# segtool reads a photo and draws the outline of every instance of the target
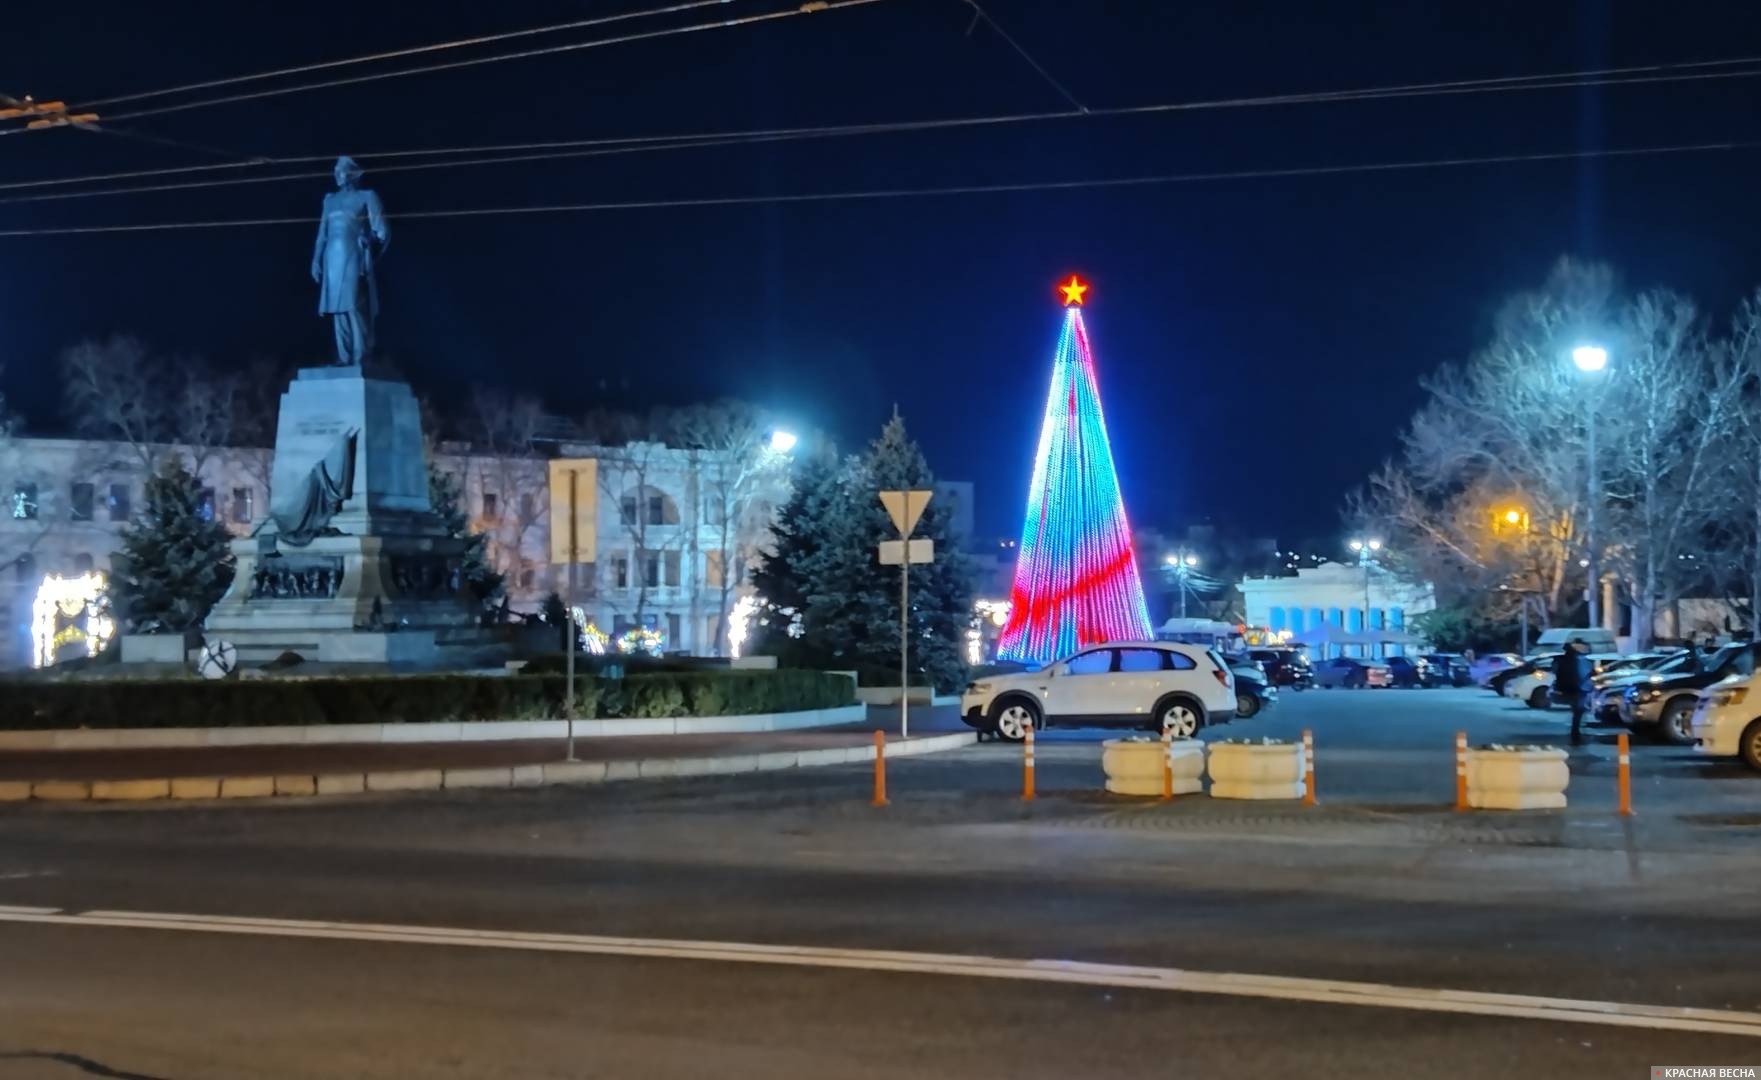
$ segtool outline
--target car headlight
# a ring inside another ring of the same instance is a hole
[[[1739,686],[1724,689],[1716,692],[1712,697],[1712,704],[1716,706],[1734,705],[1741,704],[1746,700],[1747,692],[1747,687]]]
[[[1661,697],[1663,692],[1659,689],[1655,687],[1648,687],[1638,692],[1637,699],[1642,702],[1648,702],[1656,700]]]
[[[992,686],[989,682],[972,682],[967,684],[965,692],[971,694],[979,694],[991,692]]]

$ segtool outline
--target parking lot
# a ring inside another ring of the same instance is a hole
[[[1587,725],[1585,745],[1569,746],[1569,711],[1558,707],[1543,712],[1477,688],[1282,691],[1278,703],[1254,718],[1204,729],[1201,740],[1253,738],[1300,739],[1305,728],[1314,734],[1318,788],[1323,804],[1418,808],[1450,806],[1454,797],[1454,741],[1456,732],[1465,732],[1470,746],[1525,744],[1554,745],[1568,750],[1573,779],[1568,794],[1573,810],[1615,807],[1616,738],[1623,728]],[[1674,747],[1633,735],[1631,745],[1633,799],[1637,813],[1761,825],[1761,777],[1733,759],[1707,759],[1690,747]],[[1100,743],[1133,731],[1054,728],[1039,735],[1036,751],[1039,788],[1045,793],[1100,788]],[[988,742],[929,767],[946,783],[1004,790],[1017,783],[1019,745]],[[916,727],[948,728],[960,725],[952,709],[914,720]]]

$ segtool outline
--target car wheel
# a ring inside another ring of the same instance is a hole
[[[1761,770],[1761,720],[1755,720],[1747,727],[1740,738],[1739,751],[1742,760],[1753,769]]]
[[[1658,728],[1660,735],[1671,744],[1680,745],[1691,745],[1696,741],[1692,729],[1692,718],[1696,703],[1696,698],[1683,696],[1672,699],[1666,705],[1660,717]]]
[[[1178,738],[1191,738],[1205,724],[1200,708],[1187,700],[1176,699],[1164,703],[1157,709],[1155,729],[1159,732]]]
[[[1550,695],[1547,687],[1536,687],[1529,695],[1526,702],[1530,708],[1544,711],[1550,709]]]
[[[1256,715],[1260,708],[1260,702],[1257,696],[1251,694],[1237,693],[1236,717],[1240,719],[1247,719]]]
[[[1346,680],[1345,684],[1347,688],[1358,689],[1363,689],[1366,684],[1365,676],[1360,675],[1354,675]]]
[[[1021,697],[1011,697],[1003,700],[994,707],[992,718],[996,734],[1005,740],[1017,742],[1024,740],[1028,729],[1042,726],[1038,708],[1030,701]]]

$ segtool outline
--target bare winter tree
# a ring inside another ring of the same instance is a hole
[[[1718,380],[1731,388],[1730,422],[1718,460],[1723,464],[1718,484],[1726,496],[1715,535],[1726,541],[1719,551],[1707,553],[1729,557],[1729,563],[1741,569],[1744,581],[1741,590],[1747,605],[1752,629],[1761,613],[1761,289],[1740,304],[1718,358],[1723,368]]]
[[[675,416],[674,427],[679,444],[691,452],[701,524],[712,538],[711,560],[719,563],[719,579],[711,583],[717,590],[714,647],[718,656],[724,648],[735,591],[744,577],[746,568],[757,556],[775,510],[787,496],[787,459],[769,448],[769,427],[759,410],[746,403],[730,400],[688,408]]]
[[[1658,605],[1672,605],[1699,575],[1684,568],[1724,505],[1718,450],[1737,418],[1741,373],[1719,358],[1719,349],[1708,341],[1693,302],[1671,292],[1642,293],[1626,308],[1616,354],[1598,404],[1616,403],[1616,407],[1598,410],[1599,432],[1609,435],[1599,452],[1606,495],[1608,534],[1620,542],[1610,547],[1610,569],[1619,575],[1633,607],[1633,632],[1639,648],[1650,647]]]
[[[150,353],[137,339],[113,337],[102,342],[84,342],[65,351],[61,359],[64,395],[69,417],[78,433],[89,438],[121,443],[143,471],[151,472],[166,454],[180,454],[192,472],[199,473],[217,451],[232,444],[241,425],[243,379],[236,374],[215,372],[202,362],[186,358],[172,359]]]
[[[546,418],[541,403],[534,398],[481,389],[473,393],[471,410],[464,427],[473,451],[469,465],[482,492],[497,494],[495,515],[480,515],[473,523],[474,530],[486,534],[486,558],[494,568],[516,582],[533,561],[526,558],[525,547],[532,530],[547,516],[546,473],[538,445]]]

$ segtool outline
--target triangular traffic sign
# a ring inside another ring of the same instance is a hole
[[[907,491],[883,491],[879,493],[879,498],[901,535],[909,537],[925,510],[933,494],[932,490],[911,490]]]

